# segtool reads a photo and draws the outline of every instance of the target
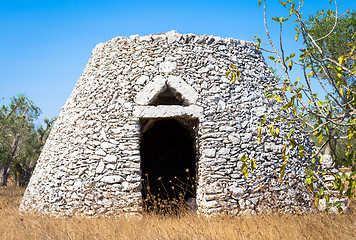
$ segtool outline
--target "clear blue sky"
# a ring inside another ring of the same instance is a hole
[[[116,36],[129,36],[134,34],[145,35],[166,32],[173,30],[183,33],[206,34],[252,41],[255,35],[265,37],[262,8],[257,8],[258,0],[185,1],[187,0],[173,1],[91,0],[0,0],[0,91],[1,105],[9,102],[9,98],[20,93],[24,93],[40,107],[43,113],[41,118],[58,116],[62,107],[67,99],[90,57],[91,51],[96,44],[107,41]],[[313,14],[318,9],[326,9],[333,6],[328,4],[329,0],[305,0],[304,15]],[[277,16],[287,16],[276,0],[269,0],[268,14],[270,18]],[[356,9],[356,0],[340,0],[338,4],[341,11]],[[293,46],[294,33],[286,31],[288,48],[292,50]]]

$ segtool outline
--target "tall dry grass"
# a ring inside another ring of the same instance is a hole
[[[356,239],[356,212],[351,212],[342,216],[326,214],[297,216],[291,215],[268,215],[245,217],[218,217],[206,218],[191,214],[168,216],[149,214],[145,215],[141,218],[121,218],[111,219],[107,218],[89,219],[85,218],[77,219],[72,218],[66,219],[59,219],[46,216],[22,215],[17,211],[24,190],[12,186],[0,189],[0,239]],[[351,206],[352,210],[355,211],[355,207]]]

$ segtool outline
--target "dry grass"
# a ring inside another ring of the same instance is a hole
[[[123,218],[110,219],[106,218],[92,219],[61,219],[45,216],[21,215],[17,210],[24,190],[13,187],[0,189],[0,239],[356,239],[356,212],[351,212],[342,216],[336,215],[309,215],[301,216],[285,215],[273,216],[269,215],[248,217],[225,217],[203,218],[196,215],[174,216],[145,215],[141,218],[133,218],[129,219]],[[354,204],[351,209],[356,209]]]

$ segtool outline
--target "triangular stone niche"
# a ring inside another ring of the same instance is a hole
[[[169,76],[167,80],[162,76],[156,76],[145,86],[141,92],[137,94],[136,101],[138,105],[154,106],[163,105],[176,105],[187,106],[196,104],[198,97],[198,93],[187,83],[181,78],[176,76]]]
[[[149,103],[148,105],[156,106],[161,105],[176,105],[185,106],[189,105],[183,100],[182,95],[170,87],[171,86],[165,85],[167,86],[160,91]]]
[[[167,79],[162,76],[155,76],[137,95],[135,101],[136,105],[134,108],[134,116],[141,118],[164,118],[185,117],[196,118],[200,119],[203,115],[203,108],[197,105],[198,93],[187,83],[181,78],[177,76],[169,76]]]

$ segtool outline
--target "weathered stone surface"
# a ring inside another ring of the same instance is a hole
[[[170,73],[176,70],[177,66],[177,63],[176,62],[172,62],[166,61],[167,62],[162,62],[159,66],[159,71],[163,73]]]
[[[262,143],[257,142],[258,125],[266,113],[275,114],[268,109],[261,84],[269,84],[275,81],[260,52],[249,42],[227,38],[179,33],[172,31],[165,34],[144,36],[117,37],[105,43],[98,44],[92,51],[92,56],[63,108],[44,147],[21,204],[21,209],[56,215],[73,215],[73,213],[87,215],[105,215],[129,214],[142,211],[142,201],[141,196],[140,119],[171,118],[197,121],[195,140],[197,163],[196,207],[199,213],[210,214],[227,211],[236,214],[250,214],[276,211],[302,213],[310,210],[313,202],[305,187],[304,168],[308,161],[298,161],[298,148],[286,150],[290,156],[288,168],[281,182],[278,173],[282,163],[280,157],[285,140],[271,139],[266,131],[261,133]],[[175,97],[183,102],[178,105],[151,104],[154,99],[167,89],[171,89]],[[280,134],[287,133],[292,127],[298,130],[294,134],[297,144],[304,144],[306,154],[311,148],[307,136],[301,134],[297,127],[280,124]],[[255,159],[257,166],[247,180],[241,172],[241,156]],[[241,77],[233,84],[223,76],[231,63],[241,71]]]
[[[137,80],[136,83],[136,84],[141,85],[145,84],[149,79],[149,77],[145,75],[140,76]]]
[[[101,182],[108,183],[110,184],[123,182],[124,178],[120,176],[104,176],[101,180]]]
[[[203,152],[203,156],[207,157],[208,158],[214,158],[216,154],[216,150],[214,149],[205,149]]]

